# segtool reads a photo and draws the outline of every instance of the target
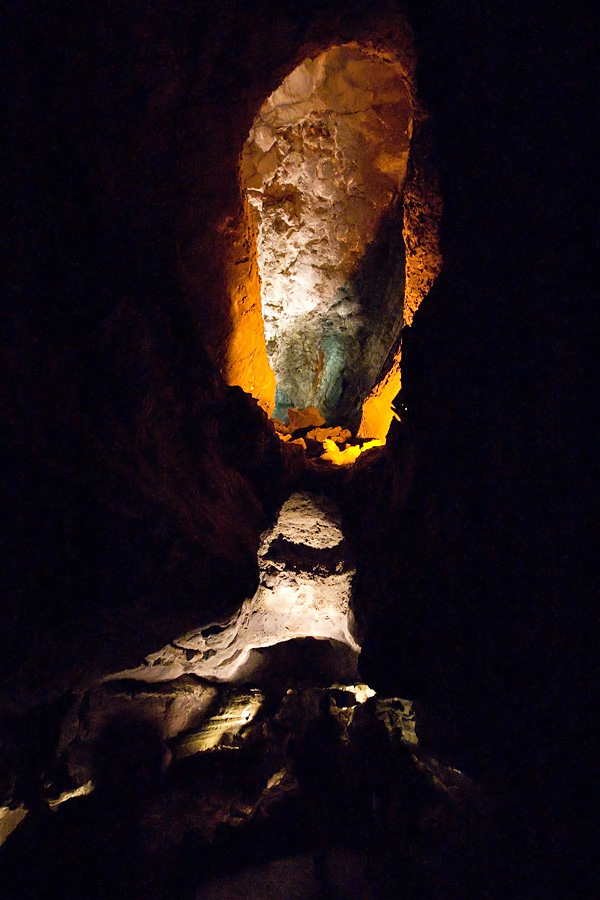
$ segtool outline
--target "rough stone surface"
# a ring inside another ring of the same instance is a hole
[[[92,755],[95,747],[105,728],[115,717],[124,716],[154,722],[165,740],[171,740],[182,732],[190,730],[202,720],[217,696],[217,688],[196,679],[183,677],[173,682],[164,682],[160,684],[113,680],[97,685],[84,694],[64,721],[56,753],[64,761],[70,777],[78,786],[93,778]]]
[[[22,805],[15,808],[5,807],[0,807],[0,846],[4,842],[15,829],[20,825],[27,814],[27,810]]]
[[[323,497],[296,492],[282,506],[276,523],[263,539],[259,552],[260,584],[256,594],[244,602],[235,617],[226,623],[190,632],[149,657],[144,666],[111,677],[119,679],[132,678],[147,681],[171,680],[187,673],[218,681],[233,681],[249,678],[261,660],[254,651],[296,639],[310,637],[346,644],[358,655],[359,647],[353,634],[353,618],[350,608],[351,587],[354,570],[348,558],[336,506]]]
[[[325,421],[320,414],[318,409],[314,407],[309,407],[304,409],[290,408],[287,411],[289,427],[292,432],[298,429],[313,426],[320,426],[325,424]]]
[[[186,400],[176,402],[170,378],[156,359],[142,392],[135,376],[124,383],[120,399],[102,413],[104,434],[97,445],[89,444],[80,418],[53,450],[40,435],[57,427],[39,417],[35,427],[39,444],[32,453],[17,453],[16,432],[3,450],[12,480],[12,502],[20,527],[11,531],[15,552],[7,571],[22,572],[23,580],[13,585],[20,598],[14,614],[21,625],[17,639],[11,642],[9,629],[2,634],[0,697],[3,711],[53,699],[57,694],[138,659],[155,645],[215,615],[229,615],[253,589],[257,578],[256,555],[260,534],[281,499],[287,465],[280,442],[257,403],[239,389],[216,384],[214,399],[201,373],[206,362],[199,348],[198,367]],[[75,636],[86,653],[75,659],[67,651]],[[157,348],[151,341],[150,359]]]
[[[297,685],[282,693],[280,686],[270,697],[254,687],[222,687],[217,703],[201,723],[168,741],[171,752],[166,760],[153,762],[158,781],[140,779],[148,770],[148,751],[165,750],[160,718],[127,719],[117,714],[97,736],[100,743],[110,734],[116,795],[100,780],[76,786],[77,779],[51,803],[53,812],[34,810],[7,843],[0,857],[0,880],[7,900],[53,897],[111,896],[232,897],[245,890],[245,896],[311,898],[321,893],[325,881],[346,897],[375,897],[383,875],[404,885],[409,872],[427,887],[427,896],[447,900],[457,866],[467,868],[470,885],[474,872],[489,875],[491,862],[489,808],[481,791],[465,775],[442,766],[420,752],[413,737],[410,704],[396,698],[378,700],[367,709],[363,702],[374,693],[363,684],[339,683],[331,686]],[[325,702],[338,753],[328,762],[315,755],[314,739],[321,731]],[[375,788],[383,800],[392,829],[383,831],[371,792]],[[380,770],[374,773],[367,740],[378,734]],[[155,747],[135,741],[139,735],[155,733]],[[91,707],[80,720],[81,737],[90,721]],[[156,686],[138,685],[137,692],[157,693]],[[398,869],[398,852],[411,863]]]
[[[361,421],[358,431],[359,437],[385,439],[389,431],[391,423],[399,414],[394,402],[402,386],[401,371],[401,329],[411,325],[416,311],[431,289],[442,269],[442,258],[439,233],[442,211],[442,203],[438,177],[432,158],[431,123],[425,120],[415,125],[407,174],[403,195],[403,213],[404,219],[402,231],[405,263],[403,317],[399,320],[385,360],[378,373],[377,381],[362,405]]]
[[[352,436],[350,431],[339,426],[332,428],[317,428],[307,432],[306,437],[322,443],[324,441],[328,439],[332,440],[339,445],[350,440]]]
[[[597,856],[592,801],[598,753],[590,738],[593,687],[597,681],[596,598],[591,598],[597,452],[596,350],[590,325],[597,313],[597,154],[590,138],[597,115],[597,32],[573,5],[491,0],[405,0],[415,37],[412,41],[397,2],[188,3],[77,4],[77,15],[69,5],[22,0],[3,13],[6,160],[2,207],[5,262],[1,357],[2,707],[20,715],[35,703],[129,666],[177,635],[227,614],[256,586],[255,552],[267,505],[265,482],[223,464],[223,392],[214,373],[225,365],[232,323],[226,266],[251,247],[240,236],[239,156],[261,104],[303,60],[350,41],[408,60],[413,86],[418,63],[418,95],[433,115],[433,152],[445,207],[440,240],[446,265],[403,339],[405,430],[395,427],[381,459],[360,469],[365,479],[354,500],[361,589],[353,606],[367,624],[361,662],[376,686],[419,698],[434,710],[436,750],[469,771],[482,770],[504,799],[512,820],[525,813],[528,854],[500,896],[554,896],[567,883],[569,896],[594,896],[588,863]],[[249,443],[268,441],[269,429],[260,427]]]
[[[358,275],[365,251],[377,237],[383,214],[401,194],[406,172],[413,112],[401,65],[355,47],[338,47],[302,63],[262,105],[243,151],[242,176],[256,220],[263,311],[268,356],[277,381],[276,415],[290,405],[317,405],[328,419],[338,411],[342,390],[357,378],[356,371],[366,367],[372,380],[394,341],[394,320],[402,319],[403,279],[380,286],[372,282],[366,291]],[[382,316],[376,291],[394,294],[388,299]]]

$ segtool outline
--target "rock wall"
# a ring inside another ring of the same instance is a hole
[[[263,104],[254,123],[242,155],[242,178],[255,216],[258,233],[258,256],[267,351],[277,382],[276,416],[284,420],[288,407],[318,407],[326,419],[339,419],[341,394],[368,368],[373,382],[394,338],[389,333],[402,313],[403,286],[396,287],[395,304],[382,315],[374,284],[369,291],[360,291],[357,276],[367,248],[375,239],[383,214],[401,194],[409,151],[409,133],[412,129],[412,105],[401,65],[350,46],[334,48],[302,63]]]
[[[232,325],[231,296],[241,282],[231,279],[227,263],[240,249],[251,269],[251,240],[240,226],[244,219],[238,167],[240,153],[262,102],[301,61],[334,44],[356,41],[377,53],[393,42],[402,58],[414,62],[406,24],[395,12],[366,15],[359,5],[342,13],[317,5],[297,21],[292,10],[260,13],[231,2],[209,12],[181,1],[166,9],[160,4],[102,8],[84,2],[72,18],[66,8],[8,12],[8,176],[5,206],[9,293],[3,308],[3,514],[6,627],[3,633],[3,665],[36,695],[44,671],[59,674],[73,638],[93,650],[81,666],[103,667],[103,656],[135,656],[148,639],[139,623],[182,619],[210,617],[214,604],[224,608],[251,592],[257,577],[255,553],[261,531],[281,496],[286,467],[273,431],[238,391],[227,392],[218,373],[226,364]],[[107,627],[114,639],[98,642],[92,635]]]
[[[388,467],[368,475],[355,500],[363,517],[367,484],[372,508],[360,528],[364,582],[357,603],[369,621],[361,662],[363,678],[380,689],[394,685],[430,710],[431,727],[420,731],[461,768],[501,785],[513,813],[518,809],[541,860],[513,891],[546,891],[549,896],[569,896],[589,879],[587,775],[595,767],[588,724],[593,655],[586,636],[594,616],[589,587],[590,535],[588,530],[592,440],[588,429],[590,396],[586,388],[591,362],[586,326],[597,295],[583,259],[591,250],[595,197],[587,196],[592,162],[580,145],[590,99],[585,83],[594,66],[579,23],[557,9],[549,16],[539,3],[500,9],[468,3],[452,7],[436,2],[427,12],[414,9],[421,86],[433,115],[436,161],[444,204],[441,239],[444,270],[402,337],[402,426],[394,422],[386,450]]]
[[[284,503],[272,528],[265,533],[258,553],[260,577],[258,591],[243,602],[239,611],[227,621],[220,621],[177,637],[167,646],[152,653],[141,667],[110,676],[149,682],[169,681],[187,675],[222,682],[240,683],[260,679],[268,667],[269,654],[256,653],[284,644],[290,653],[291,642],[311,638],[331,644],[347,667],[350,659],[350,677],[356,676],[356,659],[360,649],[354,635],[354,620],[350,610],[352,579],[355,573],[339,523],[339,509],[324,497],[296,491]],[[294,679],[294,673],[290,670],[287,677]]]
[[[568,864],[580,883],[586,879],[585,846],[594,761],[589,736],[594,610],[589,594],[592,476],[591,319],[597,292],[589,261],[595,257],[598,200],[595,155],[587,151],[597,114],[597,32],[570,7],[538,3],[406,2],[417,51],[395,3],[318,2],[197,5],[176,3],[14,5],[6,12],[8,161],[4,200],[8,295],[3,306],[2,397],[2,657],[5,701],[18,708],[100,673],[139,661],[149,650],[241,598],[257,583],[255,550],[284,476],[278,441],[255,406],[219,382],[232,325],[226,261],[243,215],[238,180],[239,155],[261,104],[299,63],[329,47],[354,41],[377,50],[395,44],[416,63],[419,88],[433,116],[433,157],[445,206],[441,240],[444,268],[403,342],[404,429],[396,428],[377,472],[360,469],[352,508],[364,588],[356,607],[365,627],[364,676],[429,705],[437,739],[451,759],[507,786],[507,796],[526,809],[543,861],[522,893],[556,896]]]
[[[243,218],[244,247],[250,246],[250,256],[233,252],[228,267],[236,289],[231,291],[233,323],[225,371],[228,382],[239,384],[283,420],[289,406],[317,406],[329,420],[347,423],[363,437],[385,438],[393,415],[391,402],[400,388],[400,333],[430,289],[442,266],[438,235],[441,207],[426,110],[420,99],[414,72],[414,52],[409,38],[398,35],[330,48],[316,57],[305,59],[262,104],[243,149],[241,169],[242,182],[254,214],[254,224]],[[278,398],[273,399],[270,367],[275,372]],[[267,343],[263,348],[263,324]]]

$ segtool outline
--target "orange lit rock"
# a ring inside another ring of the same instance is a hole
[[[325,424],[325,420],[315,407],[309,407],[305,409],[288,408],[289,429],[293,432],[298,429],[313,426],[321,426]]]
[[[357,428],[359,437],[384,440],[394,414],[392,403],[400,388],[400,339],[402,327],[409,324],[441,269],[438,233],[441,204],[435,173],[431,167],[427,116],[414,93],[410,63],[398,62],[392,55],[349,45],[334,47],[296,67],[261,107],[242,152],[241,179],[244,189],[244,218],[235,236],[228,273],[232,331],[227,356],[225,379],[251,393],[266,412],[283,418],[288,407],[317,405],[327,419]],[[379,243],[401,263],[383,275],[381,266],[365,267],[364,261]],[[289,430],[318,423],[304,421]],[[387,215],[387,232],[380,230]]]
[[[287,426],[280,420],[276,418],[272,418],[271,420],[274,426],[277,433],[281,435],[288,435],[288,436],[292,433],[292,429]]]
[[[383,440],[371,440],[362,445],[348,446],[342,451],[333,440],[327,439],[324,442],[325,451],[321,457],[322,460],[331,462],[337,465],[344,466],[350,465],[356,461],[363,452],[374,447],[381,446],[386,442]]]
[[[406,174],[413,107],[401,65],[389,57],[354,45],[333,47],[296,67],[260,108],[242,155],[242,178],[255,218],[268,356],[277,380],[276,410],[280,417],[287,406],[319,406],[327,420],[334,419],[344,385],[357,379],[371,384],[386,357],[394,319],[402,315],[402,284],[389,305],[389,292],[383,284],[378,287],[381,297],[357,282],[367,248],[378,239],[382,217],[400,195]],[[382,331],[366,348],[364,334]]]
[[[328,439],[333,441],[337,444],[341,444],[350,440],[352,436],[350,430],[341,428],[340,425],[336,427],[322,428],[316,428],[310,431],[306,435],[307,438],[317,441],[321,443]]]
[[[228,346],[224,376],[229,385],[237,385],[253,396],[269,416],[273,412],[275,403],[275,377],[267,359],[261,300],[261,287],[256,252],[256,238],[252,219],[249,214],[247,200],[243,199],[245,216],[234,237],[234,246],[228,271],[227,287],[231,300],[231,334]]]
[[[404,193],[404,215],[403,236],[405,248],[405,288],[403,318],[403,326],[410,326],[417,309],[430,290],[442,267],[442,260],[439,243],[439,228],[442,212],[442,207],[436,174],[429,161],[430,149],[425,125],[418,134],[414,136],[411,145],[411,158]],[[401,387],[401,349],[398,345],[390,370],[374,387],[363,403],[361,423],[358,432],[358,437],[385,440],[392,420],[397,414],[394,410],[392,404]]]
[[[388,373],[373,389],[363,404],[361,423],[357,435],[362,438],[373,438],[378,440],[385,441],[392,419],[398,415],[393,408],[393,402],[401,387],[400,358],[400,351],[398,351],[392,367]]]
[[[403,235],[406,252],[405,279],[404,324],[410,327],[414,315],[420,304],[431,288],[442,267],[442,260],[439,242],[439,227],[442,214],[442,203],[437,174],[430,161],[430,140],[425,126],[414,136],[411,145],[411,160],[404,192],[404,220]]]

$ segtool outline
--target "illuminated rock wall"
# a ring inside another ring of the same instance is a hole
[[[417,55],[404,18],[346,3],[335,12],[315,8],[296,22],[293,12],[281,6],[263,19],[248,5],[217,4],[209,15],[205,5],[181,4],[177,16],[150,0],[146,19],[137,8],[83,4],[80,17],[68,24],[58,9],[48,7],[44,16],[14,16],[10,58],[18,100],[8,109],[12,176],[7,178],[6,223],[9,298],[3,308],[2,382],[4,386],[2,468],[11,485],[4,495],[2,545],[3,596],[10,613],[0,634],[1,698],[13,707],[72,680],[72,668],[111,671],[128,667],[173,636],[237,606],[254,586],[259,537],[286,486],[279,442],[262,415],[222,384],[219,372],[227,376],[235,322],[255,317],[252,341],[241,340],[240,382],[267,410],[272,403],[260,311],[255,315],[258,278],[253,241],[240,189],[240,154],[261,105],[298,65],[330,48],[355,41],[375,56],[401,59],[412,86]],[[110,617],[111,640],[93,638],[105,625]],[[99,54],[80,54],[82,34]],[[84,654],[73,651],[72,632]]]
[[[260,406],[269,416],[273,413],[275,402],[275,377],[267,359],[261,300],[261,286],[256,247],[256,232],[247,200],[244,205],[244,216],[228,237],[232,242],[231,255],[237,264],[227,267],[227,290],[231,300],[231,336],[227,346],[224,370],[229,383],[240,387],[255,398]]]
[[[276,416],[284,418],[288,407],[317,406],[326,418],[350,416],[374,382],[397,335],[403,304],[403,261],[400,212],[396,211],[396,236],[392,252],[395,264],[383,282],[379,272],[365,272],[365,256],[373,242],[389,246],[389,223],[383,219],[401,193],[406,174],[412,121],[412,104],[399,64],[354,47],[337,47],[303,63],[292,72],[262,106],[244,148],[242,173],[258,231],[258,255],[268,356],[277,381]],[[340,405],[340,399],[350,385],[350,393]],[[361,397],[351,388],[359,382]]]
[[[439,240],[439,230],[442,214],[442,202],[438,182],[438,175],[431,160],[431,139],[429,123],[424,121],[414,130],[407,176],[403,194],[403,252],[405,260],[403,317],[400,327],[411,326],[415,314],[421,303],[427,296],[442,269],[442,259]],[[385,439],[395,414],[393,404],[401,388],[401,342],[399,338],[393,347],[380,378],[363,402],[359,436],[367,438]]]
[[[296,492],[284,503],[274,526],[264,537],[259,551],[260,585],[255,595],[244,602],[239,612],[228,623],[191,632],[149,657],[145,666],[121,673],[115,678],[133,678],[145,681],[173,680],[187,673],[219,681],[236,681],[254,675],[260,660],[253,651],[295,639],[310,637],[346,645],[352,653],[358,655],[359,647],[353,635],[353,617],[349,606],[354,569],[348,558],[337,507],[323,497]]]
[[[230,447],[236,403],[222,419],[227,397],[214,374],[224,366],[232,306],[224,272],[231,248],[224,222],[236,236],[244,213],[238,185],[239,156],[261,104],[303,60],[351,41],[410,60],[413,86],[417,52],[398,16],[398,1],[325,0],[321,3],[79,3],[74,17],[65,4],[7,3],[8,172],[3,188],[7,273],[2,311],[2,597],[5,610],[0,631],[3,709],[19,711],[53,698],[79,681],[135,665],[154,648],[238,605],[253,587],[255,552],[272,474],[250,479],[249,454]],[[597,654],[588,647],[598,605],[591,603],[593,465],[598,454],[591,426],[597,415],[591,321],[596,308],[597,152],[589,136],[597,109],[595,31],[566,4],[406,0],[419,54],[419,88],[435,119],[435,155],[444,197],[444,271],[403,338],[403,382],[415,473],[400,483],[409,453],[400,429],[385,451],[388,481],[368,473],[356,504],[370,576],[353,608],[372,604],[360,665],[371,684],[438,702],[438,720],[453,732],[453,760],[474,760],[534,805],[553,834],[525,896],[552,896],[568,882],[571,896],[592,895],[563,872],[553,885],[539,884],[536,876],[556,875],[557,853],[569,853],[578,828],[589,838],[590,811],[568,791],[589,792],[597,750],[590,741],[590,688],[597,676]],[[405,189],[406,231],[415,234],[426,210],[417,153],[423,122],[416,117]],[[418,266],[417,246],[406,238],[406,296],[425,269]],[[267,424],[244,432],[244,449],[265,445]],[[43,756],[37,725],[21,745]],[[227,451],[240,469],[222,464]]]

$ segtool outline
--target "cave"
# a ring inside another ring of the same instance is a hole
[[[587,897],[594,890],[596,749],[591,738],[597,661],[592,583],[595,452],[591,327],[598,289],[591,273],[598,204],[590,125],[597,110],[595,30],[574,11],[537,2],[350,0],[201,4],[45,4],[24,0],[6,11],[5,295],[1,333],[0,716],[0,894],[8,900],[262,897],[438,900]]]
[[[406,173],[412,119],[409,96],[399,73],[385,60],[372,59],[358,49],[335,48],[299,65],[261,107],[244,147],[242,176],[255,221],[267,356],[276,378],[275,416],[286,419],[288,408],[317,407],[325,419],[347,424],[340,406],[343,382],[345,395],[351,388],[352,376],[376,377],[392,347],[403,304],[403,285],[382,284],[381,296],[358,286],[360,261],[375,237],[383,216],[400,197]],[[396,247],[395,263],[402,267],[402,256]]]
[[[428,117],[416,89],[413,58],[403,49],[363,47],[354,43],[328,48],[314,58],[304,59],[260,106],[241,154],[241,183],[245,195],[248,235],[229,263],[233,271],[244,264],[249,246],[252,256],[245,282],[235,275],[232,302],[234,326],[228,349],[226,379],[248,390],[270,415],[288,425],[288,409],[316,409],[323,424],[339,426],[362,438],[385,440],[393,415],[392,402],[400,388],[401,335],[441,269],[438,234],[441,203],[435,173],[421,139]]]

